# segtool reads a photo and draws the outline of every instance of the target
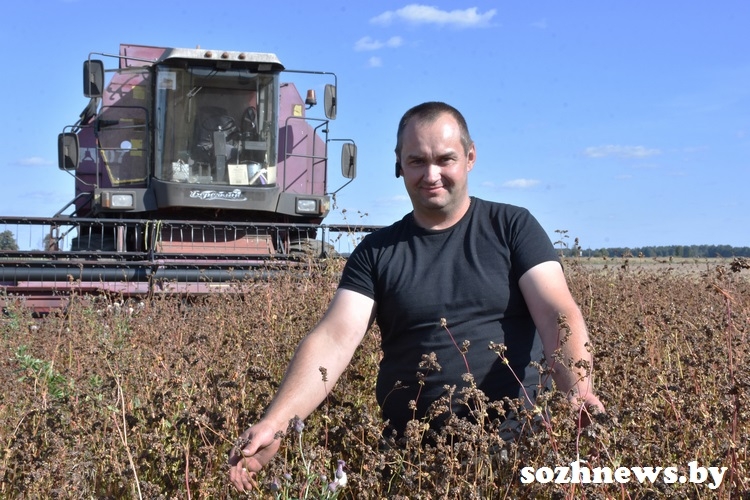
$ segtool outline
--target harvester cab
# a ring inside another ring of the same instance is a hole
[[[274,54],[121,45],[119,55],[98,54],[118,61],[117,69],[106,70],[102,60],[90,57],[83,65],[84,96],[91,98],[78,123],[66,129],[59,137],[59,168],[75,172],[76,197],[71,203],[75,216],[85,218],[137,218],[153,220],[235,221],[277,223],[320,224],[330,210],[331,194],[328,189],[328,144],[329,122],[337,116],[336,78],[334,73],[286,70]],[[293,235],[277,229],[238,251],[282,254],[315,236],[312,229]],[[80,249],[125,251],[142,249],[147,243],[133,233],[129,239],[113,234],[102,237],[84,229],[74,243]],[[303,99],[293,83],[281,83],[281,74],[298,73],[321,75],[335,81],[324,86],[324,118],[307,116],[308,111],[318,103],[312,88]],[[356,176],[356,147],[352,141],[343,140],[341,176],[350,181]],[[169,246],[173,238],[158,234],[153,244]],[[202,240],[204,231],[194,225],[193,229]],[[190,247],[180,243],[179,248],[188,252]]]

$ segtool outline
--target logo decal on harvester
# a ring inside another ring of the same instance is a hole
[[[247,199],[239,188],[231,191],[203,190],[191,190],[189,197],[204,200],[216,200],[239,201],[246,201]]]

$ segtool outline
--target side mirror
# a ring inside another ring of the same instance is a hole
[[[326,117],[332,120],[336,119],[337,111],[337,106],[336,87],[332,84],[326,84],[324,94],[324,103],[325,113]]]
[[[68,132],[59,134],[58,139],[58,155],[59,169],[67,171],[76,170],[79,162],[79,143],[77,134]]]
[[[94,98],[102,97],[104,84],[104,66],[102,60],[84,60],[83,75],[83,80],[84,88],[83,92],[85,97]]]
[[[345,178],[352,179],[356,178],[357,168],[357,148],[355,143],[345,143],[342,147],[342,155],[341,159],[342,167],[342,174]]]

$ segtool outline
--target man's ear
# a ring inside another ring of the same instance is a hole
[[[476,161],[476,149],[474,144],[473,142],[467,154],[467,171],[473,170],[472,169]]]
[[[396,178],[399,178],[401,175],[402,168],[400,163],[401,162],[397,160],[395,164],[395,174]]]

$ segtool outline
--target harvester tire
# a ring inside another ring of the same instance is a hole
[[[289,254],[295,256],[313,258],[334,258],[340,256],[333,246],[328,243],[324,243],[319,240],[310,238],[307,238],[291,242],[289,248]]]

